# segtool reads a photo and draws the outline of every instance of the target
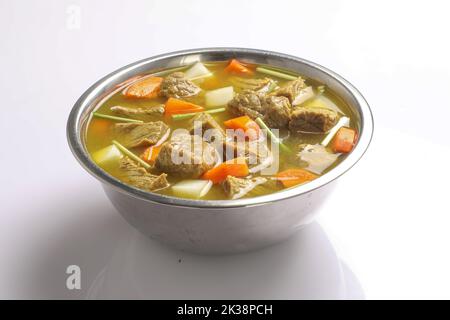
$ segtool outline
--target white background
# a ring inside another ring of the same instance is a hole
[[[99,184],[76,163],[66,143],[65,124],[72,105],[88,86],[106,74],[128,63],[157,54],[188,48],[222,46],[246,47],[273,50],[306,58],[332,69],[353,83],[364,95],[373,109],[375,120],[375,135],[368,152],[359,164],[343,177],[321,210],[318,221],[333,250],[358,279],[366,298],[450,298],[450,207],[449,203],[450,47],[448,39],[450,8],[447,1],[134,1],[12,1],[0,0],[0,83],[1,97],[0,133],[1,141],[0,243],[0,298],[83,298],[100,271],[118,251],[124,237],[134,233],[114,210],[104,195]],[[286,268],[286,279],[274,282],[265,288],[264,297],[313,298],[336,297],[326,290],[327,283],[325,274],[303,275],[305,259],[296,260],[290,256],[301,255],[302,240],[297,237],[280,249],[273,248],[262,259],[274,261],[283,249],[290,254],[278,262]],[[255,264],[246,256],[228,260],[230,276],[217,282],[213,290],[200,271],[195,283],[182,283],[196,287],[196,295],[189,296],[189,286],[180,291],[176,283],[158,282],[160,295],[143,290],[139,297],[179,297],[181,292],[186,292],[186,297],[201,297],[211,292],[210,297],[232,297],[234,287],[225,283],[242,277],[240,262],[253,270],[255,284],[272,271]],[[153,253],[151,261],[158,261],[151,274],[141,273],[142,278],[164,277],[164,273],[193,275],[194,268],[210,275],[224,263],[176,253],[147,242],[136,235],[143,254]],[[65,268],[70,264],[80,265],[82,272],[82,291],[70,291],[65,288]],[[130,282],[125,281],[112,290],[119,296]],[[307,276],[317,282],[295,282]],[[297,284],[296,289],[288,288],[288,278]],[[260,297],[249,290],[247,297]],[[294,259],[299,267],[292,268]]]

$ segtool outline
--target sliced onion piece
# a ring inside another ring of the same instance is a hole
[[[169,128],[164,134],[153,146],[160,146],[162,144],[169,138],[171,130]]]
[[[344,115],[344,112],[330,99],[322,94],[318,94],[314,97],[306,101],[303,106],[306,107],[316,107],[323,108],[336,111],[339,115]]]
[[[300,90],[300,91],[293,101],[292,104],[293,106],[297,106],[313,98],[315,95],[313,88],[310,86],[309,86],[301,90]]]
[[[339,156],[339,154],[332,153],[328,152],[324,146],[320,145],[307,145],[298,153],[298,157],[300,161],[306,163],[307,165],[305,169],[319,175],[321,174],[335,162]]]
[[[332,128],[324,139],[321,143],[322,146],[326,147],[330,142],[339,129],[344,126],[349,126],[350,124],[350,119],[347,117],[341,117],[338,121],[336,125]]]

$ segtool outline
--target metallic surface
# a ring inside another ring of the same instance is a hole
[[[182,249],[203,253],[228,253],[251,250],[272,244],[287,238],[300,228],[311,221],[313,215],[331,187],[330,183],[351,168],[362,156],[370,143],[373,131],[373,120],[369,106],[360,93],[347,81],[335,73],[319,65],[296,57],[273,52],[252,49],[232,48],[205,48],[174,52],[142,60],[122,68],[101,79],[87,90],[75,104],[69,117],[67,127],[67,133],[69,144],[74,155],[86,170],[102,182],[107,195],[114,205],[129,223],[150,237]],[[89,119],[91,111],[95,109],[101,99],[112,91],[116,85],[133,76],[145,74],[156,70],[187,65],[197,61],[221,61],[236,58],[255,63],[267,64],[295,71],[309,78],[323,83],[343,99],[353,110],[359,122],[359,140],[354,149],[341,164],[329,172],[315,180],[304,185],[267,195],[248,199],[207,201],[183,199],[145,192],[125,184],[110,175],[96,165],[90,158],[84,145],[85,127]]]

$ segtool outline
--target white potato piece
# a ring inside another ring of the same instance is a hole
[[[93,153],[92,157],[95,162],[100,165],[105,165],[110,164],[114,162],[118,162],[122,157],[122,154],[118,148],[114,145],[110,145]]]
[[[201,62],[197,62],[190,68],[185,72],[185,77],[188,79],[198,79],[204,77],[211,76],[212,74]]]
[[[234,95],[234,90],[232,86],[228,86],[230,87],[225,87],[209,91],[205,93],[205,103],[207,107],[217,107],[225,105],[231,100],[233,99]]]
[[[172,186],[172,190],[175,195],[181,197],[197,199],[202,197],[206,195],[209,191],[213,185],[212,181],[208,180],[184,180],[179,182]]]

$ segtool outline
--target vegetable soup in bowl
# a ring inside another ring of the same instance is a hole
[[[68,139],[74,154],[87,170],[101,180],[108,196],[121,214],[134,226],[149,236],[182,249],[208,253],[236,252],[254,249],[284,239],[309,221],[329,187],[329,183],[346,171],[362,156],[370,141],[373,128],[370,110],[362,96],[346,81],[334,73],[320,66],[296,57],[253,49],[213,48],[176,52],[144,60],[118,70],[96,83],[76,103],[68,120]]]

